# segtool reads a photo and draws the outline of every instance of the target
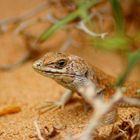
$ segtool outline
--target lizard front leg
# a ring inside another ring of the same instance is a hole
[[[50,110],[55,110],[59,108],[64,108],[64,107],[68,101],[72,98],[73,94],[74,93],[70,90],[68,88],[60,99],[59,101],[53,101],[55,102],[51,101],[53,102],[49,101],[51,102],[47,101],[43,104],[45,105],[41,105],[41,106],[36,109],[38,109],[40,114],[42,114]]]

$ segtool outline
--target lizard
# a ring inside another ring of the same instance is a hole
[[[59,101],[50,102],[46,102],[46,104],[39,109],[47,108],[45,109],[47,110],[55,108],[63,108],[65,105],[72,97],[75,92],[82,96],[79,92],[79,88],[82,87],[86,87],[90,81],[94,84],[96,88],[97,94],[101,93],[107,97],[105,98],[109,98],[112,96],[115,91],[115,86],[116,79],[95,66],[90,64],[80,57],[75,55],[62,53],[60,52],[48,52],[47,54],[42,57],[38,60],[35,61],[32,66],[34,70],[43,75],[50,78],[51,78],[61,85],[67,89],[66,91]],[[132,82],[127,82],[123,85],[126,87],[126,91],[124,94],[125,96],[139,98],[140,96],[139,94],[136,94],[136,91],[140,89],[140,85],[136,83]],[[127,103],[121,102],[120,102],[119,106],[128,107],[134,105],[128,105]]]

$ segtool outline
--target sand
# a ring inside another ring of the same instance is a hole
[[[33,61],[29,61],[18,68],[8,71],[0,71],[0,107],[12,104],[16,104],[20,106],[21,110],[19,113],[11,114],[0,117],[0,140],[36,140],[35,134],[36,134],[34,123],[38,116],[37,110],[35,108],[39,105],[46,101],[54,101],[59,99],[65,90],[62,86],[58,85],[57,83],[50,79],[42,76],[37,73],[32,69],[32,65]],[[41,129],[47,126],[51,131],[53,126],[60,129],[59,131],[59,135],[55,136],[54,139],[62,139],[65,135],[71,134],[75,136],[79,134],[84,129],[88,122],[92,113],[92,111],[85,112],[83,106],[83,101],[79,96],[75,95],[73,100],[63,109],[55,111],[50,111],[40,116],[39,123]],[[102,69],[106,72],[114,76],[116,76],[120,73],[123,68],[124,62],[118,54],[101,51],[90,46],[83,44],[80,48],[76,47],[71,47],[67,52],[71,53],[76,54],[86,59],[91,63],[97,66]],[[0,64],[8,63],[16,61],[26,50],[24,48],[21,40],[17,38],[14,40],[11,33],[7,33],[3,36],[0,36]],[[24,11],[33,7],[41,2],[41,0],[12,0],[14,1],[8,0],[0,0],[0,19],[11,16],[18,15]],[[62,43],[58,42],[59,38],[55,37],[57,41],[52,40],[48,42],[49,50],[56,52],[61,44]],[[124,118],[129,116],[132,112],[136,112],[138,110],[134,108],[130,108],[128,109],[120,109],[119,113]],[[134,80],[138,80],[138,71],[139,70],[135,69],[130,78]],[[109,132],[110,126],[105,126],[102,131],[102,128],[100,133],[104,132],[105,133]],[[50,46],[53,46],[52,50]]]

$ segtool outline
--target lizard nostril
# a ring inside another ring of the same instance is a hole
[[[37,63],[36,66],[39,67],[42,65],[39,63]]]
[[[41,67],[42,66],[42,62],[41,61],[37,61],[33,64],[33,68],[36,68],[34,69]]]

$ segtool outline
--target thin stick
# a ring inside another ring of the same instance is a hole
[[[41,140],[46,140],[42,137],[41,132],[37,121],[38,120],[34,121],[34,125],[36,130],[38,139]]]
[[[47,21],[53,24],[57,22],[58,20],[54,17],[53,16],[51,12],[50,13],[49,11],[47,16],[39,17],[35,19],[31,19],[21,23],[19,25],[15,30],[14,33],[17,34],[21,32],[28,27],[35,24],[39,22],[46,22]]]
[[[97,126],[99,123],[100,125],[100,121],[102,117],[102,116],[106,114],[123,96],[122,92],[123,92],[121,88],[118,88],[115,93],[111,100],[107,103],[106,103],[102,100],[100,99],[102,98],[97,98],[96,90],[95,85],[93,85],[90,81],[89,84],[86,89],[83,90],[86,90],[86,95],[85,92],[82,92],[82,95],[86,97],[85,98],[92,106],[95,110],[87,126],[82,133],[81,138],[80,136],[80,140],[91,140],[92,138],[92,134]],[[80,92],[81,94],[81,89]],[[94,103],[93,101],[94,99]]]
[[[30,53],[27,53],[23,55],[22,58],[21,58],[16,62],[13,64],[8,64],[0,65],[0,70],[7,70],[12,69],[22,64],[28,60],[30,56]]]
[[[24,20],[28,19],[32,17],[45,9],[46,9],[47,3],[47,1],[44,2],[39,5],[36,5],[38,6],[34,8],[21,15],[16,17],[12,17],[1,20],[0,21],[1,32],[2,31],[4,32],[7,31],[8,27],[6,27],[10,24],[14,24],[18,22],[20,22]]]
[[[109,33],[96,33],[89,30],[86,26],[82,20],[77,27],[79,29],[80,29],[86,33],[94,37],[101,37],[102,39],[106,37],[105,36]]]
[[[124,108],[126,106],[127,107],[131,107],[129,106],[136,107],[140,107],[140,98],[133,97],[129,97],[123,96],[122,100],[123,100],[124,103],[128,103],[125,105],[124,104]],[[120,105],[118,106],[121,106],[121,102]],[[123,108],[123,105],[122,106]]]
[[[59,50],[60,52],[64,52],[72,45],[73,41],[72,37],[70,36],[69,36],[66,41],[65,41],[63,45]]]

